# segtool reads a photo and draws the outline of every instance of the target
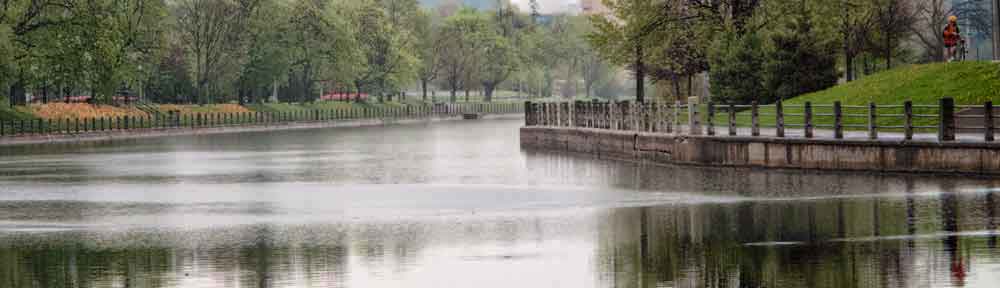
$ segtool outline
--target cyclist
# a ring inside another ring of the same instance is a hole
[[[956,58],[956,48],[960,43],[964,41],[961,36],[957,21],[958,20],[957,16],[951,15],[953,16],[949,16],[947,25],[944,29],[943,34],[944,45],[946,49],[947,58],[949,62],[952,61]]]

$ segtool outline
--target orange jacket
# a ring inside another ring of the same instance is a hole
[[[956,45],[961,39],[961,38],[958,26],[953,24],[948,24],[945,28],[943,33],[943,37],[944,43],[946,47],[952,47]]]

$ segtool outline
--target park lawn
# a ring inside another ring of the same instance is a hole
[[[37,118],[32,114],[31,110],[20,106],[11,108],[8,101],[4,96],[4,99],[0,99],[0,121],[28,120]]]
[[[195,105],[158,104],[160,105],[152,105],[161,113],[167,113],[171,111],[180,111],[181,115],[199,113],[203,114],[220,113],[241,113],[252,112],[251,110],[243,106],[236,104],[217,104]]]
[[[317,102],[301,103],[274,103],[252,104],[245,106],[254,111],[272,113],[280,113],[295,112],[313,110],[338,110],[354,108],[369,108],[377,106],[387,106],[391,105],[396,106],[400,104],[380,104],[382,105],[370,104],[367,102],[343,101],[315,101]]]
[[[784,103],[798,105],[808,101],[815,103],[832,103],[839,100],[845,105],[867,105],[870,101],[879,104],[901,104],[908,99],[917,104],[937,104],[939,99],[945,97],[954,98],[957,105],[980,105],[987,101],[994,101],[1000,103],[1000,65],[989,62],[957,62],[955,63],[940,63],[917,65],[910,65],[871,75],[862,79],[833,87],[829,89],[789,99]]]
[[[986,100],[1000,104],[1000,65],[988,62],[960,62],[956,63],[940,63],[917,65],[908,65],[868,76],[864,78],[820,91],[803,95],[784,101],[784,112],[788,114],[802,114],[804,102],[812,102],[814,114],[832,114],[831,104],[839,100],[843,106],[845,130],[865,130],[867,123],[868,105],[873,102],[882,107],[878,108],[878,114],[902,114],[901,105],[908,100],[915,104],[914,114],[934,115],[938,113],[936,108],[918,107],[922,105],[937,105],[940,99],[946,97],[954,98],[956,105],[982,105]],[[770,127],[775,125],[774,104],[760,107],[760,122],[762,126]],[[879,127],[902,126],[904,120],[900,117],[885,116],[877,119]],[[751,116],[749,111],[744,110],[737,114],[738,126],[750,126]],[[914,126],[933,126],[937,124],[937,118],[914,118]],[[814,116],[813,123],[820,126],[833,124],[833,116]],[[803,124],[803,117],[798,115],[790,115],[785,117],[786,124]],[[723,113],[714,118],[717,125],[724,126],[729,117]],[[901,130],[896,128],[887,128],[879,130]],[[800,129],[790,125],[787,129]]]

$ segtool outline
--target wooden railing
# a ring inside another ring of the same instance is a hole
[[[733,105],[667,103],[607,102],[561,102],[525,103],[526,126],[549,126],[606,129],[661,133],[679,133],[691,135],[727,136],[759,136],[845,139],[847,133],[851,134],[851,138],[884,139],[880,133],[889,133],[895,138],[913,140],[915,134],[928,135],[936,134],[937,141],[956,141],[956,135],[979,135],[974,138],[993,143],[999,115],[990,101],[980,105],[955,105],[952,98],[942,98],[937,105],[918,105],[908,101],[900,104],[890,105],[871,103],[867,105],[845,105],[840,102],[825,104],[804,103],[792,105],[779,102],[768,105]]]

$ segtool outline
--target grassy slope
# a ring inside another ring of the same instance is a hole
[[[867,115],[867,105],[871,102],[881,105],[899,105],[908,100],[913,101],[915,105],[936,105],[941,97],[953,97],[958,105],[981,105],[986,101],[992,101],[1000,106],[1000,65],[987,62],[963,62],[959,63],[940,63],[921,65],[910,65],[868,76],[862,79],[830,88],[826,90],[803,95],[785,101],[785,113],[802,114],[802,104],[808,101],[815,105],[814,114],[832,114],[832,108],[822,105],[829,105],[836,101],[843,102],[845,114]],[[902,126],[902,118],[882,117],[877,120],[881,127]],[[867,117],[845,117],[844,124],[863,126],[867,124]],[[749,111],[740,112],[737,120],[740,126],[749,126],[751,122]],[[931,126],[936,124],[936,118],[917,118],[913,124],[917,126]],[[814,123],[820,125],[830,125],[834,121],[830,116],[815,116]],[[902,108],[894,107],[879,108],[879,114],[902,114]],[[761,115],[761,126],[773,126],[775,122],[773,115]],[[932,115],[937,113],[936,108],[924,108],[916,107],[914,113]],[[787,116],[785,122],[791,124],[801,124],[804,120],[799,116]],[[725,125],[728,116],[718,114],[714,121],[720,125]],[[774,113],[774,106],[763,106],[760,110],[762,114]],[[844,127],[850,130],[865,130],[865,127]],[[801,129],[795,126],[788,129]],[[883,130],[900,130],[898,129],[879,129]]]
[[[910,99],[916,104],[936,104],[939,99],[945,96],[955,98],[957,104],[977,105],[989,100],[1000,103],[1000,65],[987,62],[961,62],[959,63],[941,63],[921,65],[911,65],[872,75],[856,81],[836,86],[826,90],[800,96],[786,101],[787,104],[799,104],[809,101],[816,103],[832,103],[836,101],[842,101],[844,105],[865,105],[869,102],[880,104],[899,104]]]

